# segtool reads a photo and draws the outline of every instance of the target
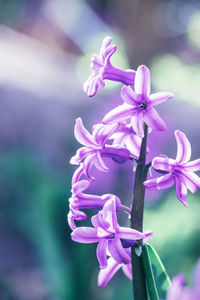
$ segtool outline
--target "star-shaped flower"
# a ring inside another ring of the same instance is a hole
[[[105,203],[102,211],[99,211],[97,215],[93,216],[91,219],[93,227],[79,227],[74,230],[71,235],[72,239],[73,240],[80,243],[98,243],[97,250],[97,258],[100,264],[101,269],[107,267],[107,248],[111,255],[118,263],[129,264],[131,261],[126,248],[124,248],[120,239],[127,240],[133,240],[133,241],[145,238],[145,234],[131,228],[121,227],[118,225],[116,213],[116,201],[114,197]]]
[[[144,65],[138,67],[135,78],[135,93],[130,86],[123,86],[121,92],[121,97],[125,103],[119,106],[112,110],[104,117],[102,122],[106,124],[114,123],[126,120],[131,118],[131,124],[134,131],[139,136],[144,137],[144,121],[150,128],[162,131],[166,129],[166,125],[154,108],[157,105],[165,102],[173,97],[173,93],[164,92],[156,93],[150,95],[150,72],[148,68]]]
[[[135,71],[131,70],[124,70],[113,66],[110,61],[111,56],[113,55],[117,48],[115,45],[111,45],[112,39],[112,38],[108,36],[104,38],[101,49],[100,50],[100,55],[98,56],[95,54],[92,59],[92,63],[91,66],[94,71],[90,76],[83,86],[84,91],[86,92],[89,97],[91,97],[95,95],[97,91],[98,87],[104,87],[105,85],[104,79],[105,80],[106,79],[114,81],[118,81],[123,83],[127,85],[134,85]]]
[[[166,174],[157,178],[150,180],[144,182],[145,187],[149,189],[165,189],[171,187],[176,181],[176,190],[177,198],[187,207],[188,205],[186,201],[187,193],[188,188],[193,194],[199,189],[200,185],[200,177],[193,172],[200,170],[200,159],[195,160],[193,161],[189,161],[191,157],[191,146],[189,141],[184,133],[178,130],[177,130],[174,132],[177,144],[177,155],[175,160],[167,157],[168,156],[159,156],[154,158],[152,162],[152,167],[157,170],[168,174]]]
[[[115,131],[118,127],[118,124],[112,124],[108,126],[105,126],[101,124],[97,125],[94,129],[92,135],[87,131],[82,122],[81,118],[76,119],[75,131],[74,129],[76,139],[85,146],[77,151],[76,155],[72,157],[70,163],[73,164],[80,164],[84,159],[83,168],[85,173],[91,180],[95,179],[91,176],[91,169],[93,165],[99,170],[103,172],[108,172],[108,168],[105,164],[102,158],[105,156],[110,157],[118,163],[122,163],[128,160],[130,156],[130,152],[126,148],[122,147],[118,147],[110,145],[106,145],[106,142],[109,138]]]

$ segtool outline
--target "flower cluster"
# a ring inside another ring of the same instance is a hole
[[[144,124],[148,126],[148,132],[155,130],[162,131],[166,129],[166,125],[157,112],[154,107],[173,98],[173,94],[166,92],[150,94],[150,70],[143,65],[134,70],[122,70],[112,65],[110,60],[116,49],[116,45],[111,45],[112,39],[107,36],[103,41],[99,56],[95,55],[92,60],[92,67],[94,72],[84,84],[84,90],[90,98],[96,94],[98,87],[103,87],[106,79],[122,82],[121,96],[123,103],[106,114],[100,123],[94,125],[91,134],[84,126],[80,117],[76,121],[74,133],[78,142],[83,145],[70,160],[71,164],[79,165],[72,178],[72,195],[70,199],[70,210],[68,216],[68,223],[72,230],[71,236],[73,241],[80,243],[97,243],[96,253],[100,268],[98,279],[98,286],[105,286],[117,271],[121,268],[128,278],[132,279],[131,248],[134,244],[149,239],[152,231],[142,232],[135,229],[119,226],[117,219],[117,212],[125,210],[130,213],[131,209],[123,205],[120,199],[116,195],[108,194],[99,196],[85,193],[95,179],[93,172],[94,167],[101,172],[108,172],[109,169],[105,162],[104,157],[108,157],[120,164],[132,159],[139,164],[141,146],[144,135]],[[193,172],[200,169],[200,160],[189,162],[191,151],[190,144],[183,132],[176,130],[175,135],[178,146],[178,152],[175,160],[162,156],[155,157],[152,162],[152,167],[165,175],[155,179],[148,180],[144,183],[145,187],[151,189],[161,189],[171,187],[176,181],[177,197],[186,206],[186,195],[187,189],[194,193],[200,186],[200,178]],[[91,217],[91,227],[77,227],[77,221],[85,220],[87,216],[87,210],[98,210],[97,214]]]

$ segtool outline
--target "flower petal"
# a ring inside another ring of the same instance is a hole
[[[75,171],[72,178],[72,185],[73,185],[77,182],[79,182],[81,175],[82,177],[83,171],[83,164],[81,164]]]
[[[177,144],[177,152],[176,161],[179,163],[186,163],[190,160],[191,154],[191,146],[189,141],[184,133],[179,130],[177,130],[174,132]]]
[[[98,214],[94,216],[92,216],[91,221],[92,225],[98,230],[98,236],[100,237],[104,237],[108,235],[108,229],[110,225],[105,219],[103,219],[101,212],[98,212]],[[101,233],[102,233],[100,236],[99,232],[100,234],[99,229],[102,229]]]
[[[140,65],[142,66],[139,66],[136,72],[135,81],[135,91],[136,93],[144,96],[144,97],[148,97],[150,93],[150,72],[148,68],[144,65]]]
[[[83,167],[84,172],[88,178],[92,181],[95,179],[91,174],[91,170],[95,160],[96,154],[96,153],[92,154],[91,154],[87,156],[84,162]]]
[[[95,228],[87,227],[78,227],[71,233],[71,237],[73,241],[81,243],[94,243],[99,242],[100,239],[99,238],[97,235],[97,230]]]
[[[130,152],[135,158],[139,158],[141,145],[141,137],[140,137],[135,134],[129,134],[128,136],[127,134],[125,141],[125,145]]]
[[[165,123],[161,118],[157,112],[154,108],[149,107],[147,110],[144,110],[144,114],[143,117],[146,124],[153,129],[155,129],[161,131],[165,130],[167,128]]]
[[[187,192],[187,188],[185,183],[180,176],[177,176],[176,179],[176,194],[178,199],[182,202],[184,206],[188,207],[188,204],[186,202]]]
[[[151,101],[150,106],[152,106],[152,107],[157,105],[160,104],[161,104],[174,97],[175,96],[171,93],[165,92],[158,92],[160,93],[155,93],[150,95],[149,97],[150,103]]]
[[[78,194],[84,191],[90,186],[90,182],[87,180],[82,180],[78,182],[74,184],[73,184],[72,188],[72,192],[75,194]]]
[[[111,124],[107,124],[105,125],[101,123],[94,125],[93,128],[93,134],[92,134],[94,138],[97,143],[98,144],[103,146],[110,137],[111,135],[115,133],[119,126],[119,124],[117,123]]]
[[[143,112],[139,112],[139,113],[131,118],[131,125],[134,132],[140,137],[144,137],[144,127]]]
[[[122,121],[127,119],[128,118],[129,118],[135,114],[136,114],[137,108],[135,108],[129,105],[125,104],[124,104],[115,108],[106,114],[103,119],[102,122],[105,124],[113,123]]]
[[[108,172],[109,170],[109,169],[105,164],[99,152],[97,152],[94,160],[94,164],[96,168],[100,171],[104,172]]]
[[[91,147],[98,147],[100,148],[96,142],[95,142],[93,137],[92,136],[87,130],[84,126],[81,118],[77,118],[76,121],[74,132],[76,138],[79,142],[80,143],[86,146]]]
[[[117,218],[116,211],[116,200],[114,195],[111,199],[106,202],[103,208],[102,215],[104,220],[109,223],[110,226],[108,230],[115,233],[118,228]]]
[[[112,239],[108,241],[108,248],[112,257],[119,263],[123,263],[126,264],[130,263],[131,259],[131,255],[127,253],[126,249],[124,248],[123,247],[119,238],[115,237],[117,238]]]
[[[134,240],[141,239],[145,237],[145,234],[142,233],[134,229],[126,227],[119,227],[118,230],[117,235],[119,238],[126,239]]]
[[[134,92],[130,86],[128,86],[124,85],[121,90],[121,96],[123,100],[123,101],[129,105],[134,106],[134,107],[141,103],[140,97]]]
[[[95,152],[95,151],[97,151],[92,148],[86,147],[82,147],[78,149],[75,155],[71,158],[70,163],[73,164],[80,164],[80,163],[86,156]]]
[[[83,85],[83,89],[89,97],[93,97],[97,92],[99,86],[102,87],[106,84],[102,81],[104,80],[99,80],[99,76],[96,72],[91,75],[90,76],[84,83]]]
[[[164,157],[159,156],[155,157],[152,161],[152,167],[157,170],[160,170],[168,172],[172,172],[176,164],[176,161],[167,157]]]
[[[98,275],[98,286],[100,287],[104,287],[112,278],[119,269],[120,269],[121,265],[117,262],[111,257],[110,257],[107,262],[107,267],[103,269],[101,269]]]
[[[186,168],[187,171],[199,171],[200,169],[200,159],[196,159],[196,160],[191,161],[181,165],[184,166],[182,167]]]
[[[128,149],[117,146],[107,145],[102,149],[101,154],[101,155],[106,157],[110,157],[116,162],[122,164],[120,163],[125,163],[130,157],[130,153]]]
[[[131,280],[132,280],[132,267],[131,263],[127,264],[123,264],[122,266],[122,270],[127,277]]]
[[[96,252],[97,258],[99,262],[101,270],[102,268],[106,268],[107,264],[107,256],[106,252],[108,244],[108,240],[106,239],[101,239],[98,244],[97,247]]]
[[[185,184],[189,190],[193,193],[194,193],[199,189],[200,185],[200,177],[193,172],[183,171],[182,170],[182,174],[184,175],[183,181],[184,179]]]
[[[153,190],[158,189],[158,190],[162,189],[166,189],[170,187],[174,184],[174,178],[172,174],[170,173],[165,175],[154,179],[148,180],[144,182],[144,186],[149,189]]]

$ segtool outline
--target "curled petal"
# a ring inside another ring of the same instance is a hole
[[[200,159],[196,159],[196,160],[191,161],[181,165],[184,167],[187,171],[199,171],[200,169]]]
[[[96,168],[100,171],[104,172],[108,172],[109,170],[109,169],[105,164],[101,157],[100,153],[98,152],[97,152],[94,160],[94,164]]]
[[[189,141],[184,133],[179,130],[177,130],[174,132],[177,144],[177,152],[176,161],[179,163],[186,163],[190,160],[191,154],[191,146]]]
[[[144,137],[144,127],[143,112],[140,112],[138,113],[134,116],[131,118],[131,125],[134,132],[140,137]]]
[[[97,93],[98,87],[104,87],[105,85],[104,81],[101,78],[101,76],[95,73],[94,73],[87,79],[89,80],[86,80],[83,86],[83,90],[86,92],[89,97],[92,97]]]
[[[187,188],[193,193],[194,193],[199,189],[200,185],[200,177],[193,172],[183,171],[182,170],[183,178],[184,182]]]
[[[99,242],[99,237],[97,235],[97,230],[95,228],[87,227],[78,227],[71,233],[71,237],[73,241],[81,243],[94,243]]]
[[[176,179],[176,194],[178,199],[182,202],[184,206],[188,207],[188,204],[186,202],[187,192],[187,188],[185,183],[184,180],[180,179],[182,178],[177,176]]]
[[[155,109],[150,107],[146,110],[145,110],[143,117],[145,122],[150,128],[155,129],[159,131],[167,130],[165,129],[167,128],[165,123],[161,118]]]
[[[131,263],[127,264],[123,264],[122,266],[122,270],[127,277],[131,280],[132,280],[132,267]]]
[[[130,152],[135,158],[139,158],[140,153],[141,141],[141,137],[138,136],[134,134],[131,134],[127,135],[127,136],[125,140],[125,145]]]
[[[82,180],[76,183],[72,186],[72,191],[74,194],[78,194],[84,191],[90,186],[90,182],[87,180]]]
[[[96,251],[98,262],[99,260],[100,268],[106,268],[107,264],[107,257],[106,252],[108,244],[108,240],[106,239],[101,239],[98,244]]]
[[[72,178],[72,185],[73,185],[78,182],[79,182],[80,179],[83,173],[84,173],[83,168],[83,164],[81,164],[75,171]]]
[[[108,229],[110,231],[115,233],[118,228],[117,218],[116,211],[116,201],[115,197],[112,197],[111,199],[106,202],[103,208],[102,215],[104,220],[110,225]]]
[[[125,120],[129,118],[135,114],[136,114],[137,108],[135,108],[129,105],[125,104],[124,104],[115,108],[105,115],[105,116],[102,121],[102,122],[106,124],[118,122]]]
[[[160,170],[168,172],[172,172],[176,164],[176,161],[167,157],[163,157],[160,156],[156,157],[152,160],[152,167],[157,170]]]
[[[77,118],[79,119],[76,119],[76,122],[74,131],[76,139],[82,144],[89,147],[98,147],[100,148],[96,142],[95,142],[93,137],[92,136],[87,130],[84,126],[81,118]]]
[[[81,221],[87,219],[87,215],[83,212],[77,210],[77,211],[70,207],[70,210],[67,217],[68,219],[68,223],[71,229],[73,230],[78,227],[76,226],[74,221],[77,220],[77,221]]]
[[[97,143],[103,146],[110,137],[118,129],[119,125],[118,123],[110,124],[106,125],[99,123],[101,124],[97,124],[94,126],[93,135]]]
[[[134,92],[130,86],[128,86],[124,85],[121,90],[121,96],[123,100],[123,101],[129,105],[133,106],[137,106],[140,102],[141,103],[140,97]]]
[[[170,187],[174,184],[174,178],[172,174],[170,173],[163,176],[150,180],[148,180],[144,182],[144,186],[149,189],[155,190],[156,189],[160,190],[161,189],[166,189]]]
[[[92,181],[94,180],[94,178],[91,174],[91,170],[94,163],[96,157],[96,153],[88,155],[84,162],[83,167],[85,173],[88,178]]]
[[[134,229],[125,227],[120,227],[119,226],[117,235],[119,238],[126,239],[135,240],[139,239],[143,239],[145,236],[146,235]]]
[[[148,97],[150,93],[150,72],[148,68],[144,65],[140,65],[142,66],[139,66],[136,72],[135,81],[135,91],[136,93],[144,96],[144,97]]]
[[[150,95],[149,98],[149,99],[151,102],[151,104],[150,104],[152,107],[163,103],[170,99],[174,97],[175,96],[171,93],[165,92],[158,92],[160,93],[155,93]]]
[[[117,237],[115,237],[115,238],[108,241],[108,248],[112,257],[119,263],[123,263],[126,264],[130,263],[131,259],[131,257],[126,250],[122,245],[120,239]]]
[[[102,150],[101,153],[101,155],[107,157],[111,157],[115,162],[120,163],[125,163],[130,157],[130,153],[128,149],[117,146],[106,145]]]
[[[117,262],[111,257],[110,257],[107,262],[107,267],[103,269],[101,269],[98,275],[98,286],[100,287],[104,287],[112,278],[119,269],[120,269],[121,265]]]
[[[106,220],[102,218],[102,215],[100,211],[97,215],[93,216],[92,217],[91,219],[92,225],[99,231],[97,232],[99,237],[105,237],[109,235],[111,233],[108,233],[108,229],[110,225],[109,224]]]
[[[86,147],[82,147],[78,149],[75,155],[75,156],[72,157],[70,161],[71,164],[80,164],[81,161],[87,156],[91,154],[96,152],[97,151],[92,148]]]

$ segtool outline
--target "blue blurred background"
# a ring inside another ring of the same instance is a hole
[[[200,5],[198,0],[185,1],[181,0],[164,1],[160,0],[100,0],[0,0],[0,204],[0,300],[76,300],[80,299],[95,300],[111,299],[120,300],[123,294],[124,299],[132,299],[131,283],[119,272],[106,288],[101,289],[97,288],[98,265],[95,253],[95,245],[85,245],[73,243],[70,239],[70,230],[66,221],[71,178],[75,167],[69,165],[69,160],[79,146],[73,135],[74,119],[81,116],[85,125],[89,129],[95,122],[99,122],[105,113],[120,102],[120,84],[106,83],[106,89],[99,89],[97,96],[93,99],[87,98],[82,89],[82,85],[90,73],[90,57],[94,52],[98,53],[103,37],[110,35],[119,49],[111,60],[119,67],[136,69],[139,64],[146,64],[151,69],[152,79],[152,88],[157,91],[171,91],[177,97],[157,109],[168,124],[168,130],[164,133],[152,133],[149,137],[149,145],[151,152],[148,159],[160,153],[175,157],[176,147],[173,131],[179,129],[185,132],[192,144],[192,160],[200,157]],[[145,216],[145,229],[151,229],[155,232],[151,242],[161,256],[170,276],[182,271],[190,278],[193,266],[200,254],[200,228],[199,216],[200,204],[199,193],[188,195],[189,210],[185,208],[176,198],[174,188],[161,192],[147,193]],[[133,182],[132,167],[127,164],[121,167],[111,164],[111,172],[107,175],[98,174],[98,180],[92,191],[101,194],[110,192],[118,194],[124,203],[130,205]],[[123,224],[129,227],[129,221],[126,217],[119,215]]]

